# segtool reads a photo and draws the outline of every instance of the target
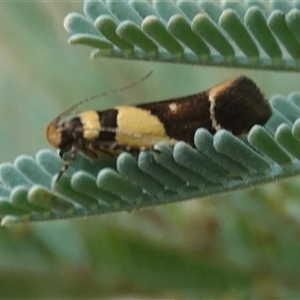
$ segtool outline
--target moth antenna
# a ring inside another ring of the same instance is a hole
[[[143,135],[138,133],[123,131],[116,128],[115,128],[103,127],[105,128],[100,128],[100,133],[101,131],[104,132],[112,132],[126,135],[131,136],[133,137],[142,139],[143,137]]]
[[[82,100],[72,106],[71,107],[60,114],[51,122],[49,126],[51,125],[56,127],[60,120],[67,116],[79,106],[94,99],[104,97],[109,95],[127,90],[132,88],[145,81],[153,72],[153,70],[149,71],[144,77],[139,80],[126,86],[121,88],[117,88],[110,91],[97,94]]]
[[[92,128],[88,129],[91,131],[97,131],[95,130],[102,132],[110,132],[122,134],[130,136],[137,138],[143,138],[143,135],[138,133],[123,131],[113,127],[101,127],[100,129]],[[81,132],[82,130],[82,128],[76,128],[76,131]]]
[[[111,127],[103,127],[99,129],[96,129],[101,132],[110,132],[117,133],[125,135],[139,139],[147,141],[152,141],[157,142],[159,139],[159,141],[163,141],[165,139],[169,141],[169,138],[161,137],[162,136],[147,135],[134,132],[123,131],[119,129]],[[174,139],[170,139],[175,143],[176,142]],[[94,129],[89,129],[92,130]]]

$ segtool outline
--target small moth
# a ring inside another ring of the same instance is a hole
[[[264,125],[272,114],[270,105],[254,82],[248,77],[243,76],[224,82],[200,93],[162,101],[128,106],[118,106],[105,110],[90,110],[82,112],[69,119],[65,120],[79,105],[94,98],[87,99],[76,104],[55,118],[47,127],[46,136],[49,143],[54,147],[60,149],[59,154],[61,158],[66,152],[71,151],[67,160],[58,175],[57,180],[73,162],[78,152],[82,152],[90,158],[95,159],[102,157],[115,157],[124,150],[134,154],[144,150],[151,150],[157,142],[164,142],[171,146],[180,140],[194,146],[194,134],[198,127],[203,127],[214,133],[222,128],[230,131],[235,135],[240,136],[247,133],[254,124]],[[131,88],[134,84],[112,92]],[[142,81],[146,79],[152,72],[150,72]],[[105,93],[99,96],[104,96],[109,93]]]

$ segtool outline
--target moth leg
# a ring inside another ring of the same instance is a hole
[[[65,151],[61,150],[59,150],[59,157],[63,158]]]
[[[93,141],[88,144],[85,145],[84,149],[81,149],[86,155],[94,159],[96,159],[103,155],[107,158],[114,158],[118,156],[121,152],[125,151],[130,153],[135,156],[136,156],[142,151],[152,150],[156,152],[160,153],[160,151],[156,150],[152,147],[133,147],[126,144],[119,144],[118,142],[114,141],[96,141],[98,142]]]
[[[137,156],[141,151],[154,150],[153,147],[135,147],[129,146],[125,144],[115,144],[113,150],[115,150],[126,151],[130,153],[135,156]]]
[[[159,153],[157,154],[161,154],[161,151],[155,148],[150,149],[154,152]]]
[[[56,181],[58,181],[63,174],[69,167],[74,161],[78,153],[78,149],[77,148],[73,148],[72,151],[69,156],[68,160],[66,160],[64,164],[61,168],[57,176]],[[62,153],[64,152],[60,151],[59,155],[64,154]]]
[[[126,144],[119,144],[118,142],[114,141],[107,141],[105,142],[101,142],[100,141],[98,145],[95,145],[95,143],[90,144],[88,148],[91,150],[97,150],[109,156],[114,157],[118,156],[121,152],[126,151],[136,156],[142,151],[154,149],[151,147],[132,147]]]
[[[118,155],[117,154],[112,152],[113,148],[114,149],[116,142],[90,142],[83,148],[85,149],[81,149],[87,156],[93,159],[96,159],[103,156],[105,158],[111,159],[116,157]]]

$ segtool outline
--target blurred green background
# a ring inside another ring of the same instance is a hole
[[[97,298],[220,299],[233,299],[300,298],[300,232],[299,177],[249,190],[229,193],[220,196],[144,210],[69,221],[55,221],[16,226],[10,229],[0,228],[0,298]],[[56,115],[78,101],[92,95],[136,82],[152,69],[155,73],[145,82],[130,90],[93,101],[93,108],[102,109],[118,104],[147,102],[199,92],[227,78],[245,74],[254,79],[268,97],[274,94],[286,94],[299,89],[299,74],[288,73],[211,68],[187,65],[105,59],[89,60],[90,49],[82,46],[71,46],[67,44],[68,34],[63,27],[63,19],[70,11],[82,12],[82,2],[39,2],[0,2],[0,114],[1,162],[12,161],[20,154],[34,155],[39,149],[48,147],[45,137],[45,127]]]

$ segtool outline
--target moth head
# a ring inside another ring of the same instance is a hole
[[[50,145],[51,145],[55,148],[60,149],[64,151],[66,151],[72,148],[74,141],[74,137],[71,126],[69,126],[69,122],[61,123],[63,124],[58,125],[58,124],[55,120],[49,124],[46,130],[46,137]]]
[[[61,143],[62,139],[62,127],[58,127],[56,123],[55,122],[51,122],[48,126],[46,132],[46,136],[48,143],[54,147],[55,148],[60,148]]]

